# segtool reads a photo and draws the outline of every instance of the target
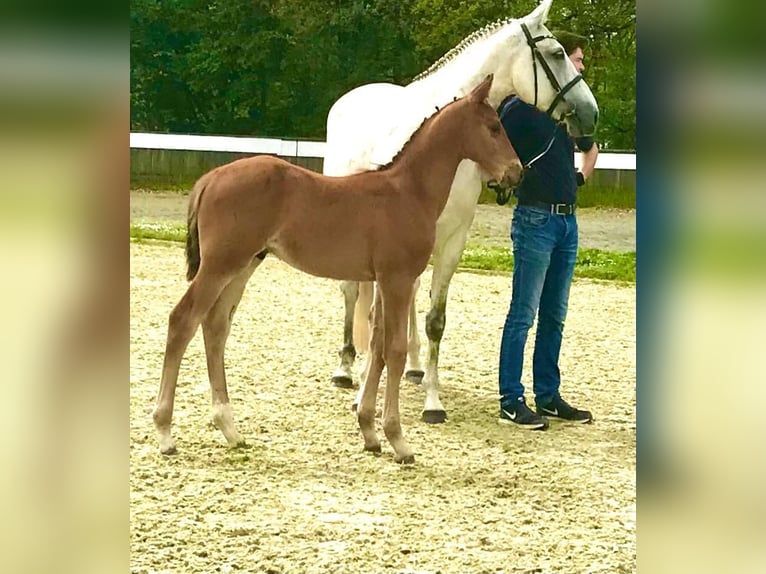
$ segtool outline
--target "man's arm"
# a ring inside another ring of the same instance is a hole
[[[592,146],[589,150],[581,152],[581,165],[580,170],[583,174],[585,180],[589,179],[595,167],[599,151],[598,149],[598,145],[594,142]]]

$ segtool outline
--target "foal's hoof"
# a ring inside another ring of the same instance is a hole
[[[380,456],[382,451],[380,443],[375,445],[367,446],[366,444],[364,447],[364,451],[369,452],[376,456]]]
[[[333,385],[339,388],[349,389],[353,387],[353,382],[350,376],[343,375],[334,375],[332,378]]]
[[[408,370],[405,374],[405,378],[410,382],[414,384],[421,384],[424,377],[424,371],[420,370]]]
[[[429,424],[441,424],[446,422],[447,415],[445,411],[441,410],[424,410],[421,417],[423,421]]]
[[[401,459],[397,457],[395,459],[396,462],[403,465],[413,465],[415,462],[415,456],[412,454],[402,457]]]
[[[175,440],[171,437],[169,433],[165,432],[161,432],[159,437],[159,445],[161,454],[166,455],[174,455],[177,453]]]
[[[242,440],[232,443],[229,444],[229,448],[234,449],[247,449],[251,448],[251,445],[243,439]]]

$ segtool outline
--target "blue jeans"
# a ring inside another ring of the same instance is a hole
[[[524,396],[524,387],[521,382],[524,351],[528,333],[537,314],[538,322],[533,359],[533,387],[537,404],[544,404],[559,396],[560,374],[558,363],[570,289],[578,249],[578,227],[575,215],[556,215],[534,207],[516,206],[511,227],[514,258],[511,303],[502,334],[499,367],[499,389],[502,406],[507,406]]]

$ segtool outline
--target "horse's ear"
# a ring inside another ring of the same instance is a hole
[[[524,17],[524,21],[528,24],[533,24],[544,25],[548,18],[548,16],[552,2],[552,0],[542,0],[538,6],[530,13]]]
[[[482,102],[488,99],[490,89],[492,85],[493,79],[493,74],[489,74],[476,88],[474,88],[470,94],[470,99],[476,101]]]

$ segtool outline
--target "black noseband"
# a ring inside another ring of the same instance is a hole
[[[550,68],[547,62],[537,47],[537,43],[545,39],[555,39],[555,37],[550,35],[545,35],[532,37],[526,24],[521,23],[521,27],[525,35],[532,52],[534,76],[535,82],[535,98],[534,105],[537,106],[538,94],[538,88],[537,67],[534,63],[539,62],[554,89],[556,94],[546,113],[550,116],[554,109],[561,101],[565,101],[564,95],[573,88],[579,81],[583,79],[581,74],[578,74],[562,88],[560,84]]]

